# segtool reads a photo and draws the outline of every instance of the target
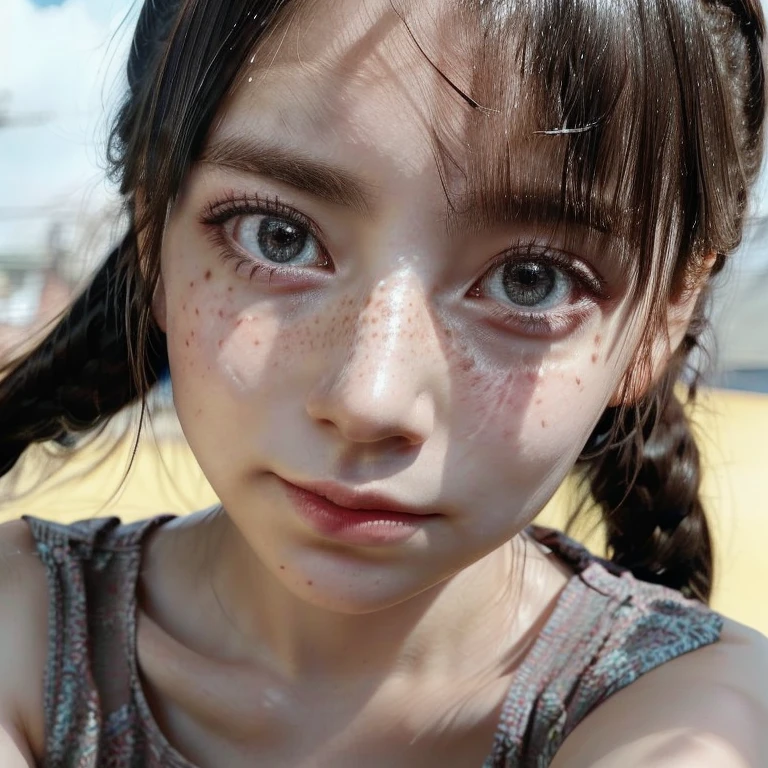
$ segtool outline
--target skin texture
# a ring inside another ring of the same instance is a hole
[[[557,310],[579,317],[558,334],[525,332],[521,321],[503,322],[497,315],[512,308],[507,300],[471,293],[499,255],[521,240],[547,244],[549,231],[515,225],[484,232],[448,231],[444,223],[447,205],[425,124],[433,103],[452,96],[398,26],[348,75],[345,54],[368,28],[369,16],[342,2],[332,24],[346,33],[330,40],[312,23],[297,23],[267,71],[254,70],[231,98],[211,138],[212,146],[241,137],[319,160],[359,177],[372,198],[367,215],[331,205],[263,176],[251,176],[208,162],[195,167],[167,226],[156,315],[167,332],[175,399],[184,432],[236,528],[269,575],[299,600],[343,614],[369,613],[410,599],[485,557],[498,562],[507,543],[535,516],[569,471],[626,369],[633,339],[626,323],[626,286],[607,255],[582,253],[578,261],[608,282],[611,300],[564,301]],[[443,516],[392,553],[340,552],[307,534],[273,475],[302,485],[329,477],[350,488],[380,493]],[[198,218],[208,205],[248,195],[281,201],[311,218],[320,230],[334,268],[301,267],[282,274],[247,276],[258,256],[245,255],[245,266],[226,259]],[[425,106],[410,99],[414,74],[427,91]],[[325,106],[317,88],[318,76],[338,98]],[[301,60],[297,60],[291,34],[301,41]],[[478,595],[491,584],[481,578]]]
[[[340,3],[336,15],[295,22],[280,49],[263,54],[271,66],[247,71],[216,124],[203,161],[193,169],[167,226],[155,315],[167,333],[176,406],[187,438],[228,513],[210,522],[205,566],[225,629],[200,631],[174,615],[171,598],[147,583],[148,612],[167,633],[238,658],[266,659],[277,701],[296,712],[343,680],[350,686],[347,698],[332,695],[337,719],[346,719],[375,686],[372,722],[384,721],[396,709],[401,676],[420,690],[430,690],[449,670],[459,680],[494,680],[481,694],[485,716],[476,719],[481,761],[505,687],[502,659],[515,654],[565,576],[550,562],[533,582],[513,575],[520,564],[518,535],[558,487],[623,378],[639,330],[627,322],[628,291],[621,272],[605,252],[583,252],[572,258],[584,272],[600,275],[609,298],[570,292],[550,313],[546,332],[510,313],[515,309],[494,283],[498,257],[526,243],[547,246],[552,234],[542,226],[446,227],[447,202],[426,124],[435,105],[454,98],[397,23],[349,72],[350,53],[368,35],[372,18],[387,17],[386,4]],[[303,485],[329,478],[349,489],[376,492],[435,515],[408,541],[391,547],[338,546],[311,530],[297,515],[278,478]],[[228,202],[254,196],[292,207],[315,223],[322,253],[295,267],[265,274],[255,232],[259,216],[235,218],[211,227],[200,220]],[[244,139],[291,157],[300,155],[356,178],[363,199],[355,205],[337,205],[265,173],[247,173],[221,148]],[[347,733],[327,754],[353,759]],[[422,85],[423,103],[412,99],[414,77]],[[179,734],[178,713],[170,709],[164,717]],[[456,130],[462,130],[462,104],[455,99]],[[522,586],[517,615],[508,611]],[[450,193],[462,193],[460,177]],[[478,660],[493,659],[488,671]],[[286,677],[302,681],[287,688]]]
[[[174,396],[182,428],[227,514],[196,515],[169,525],[149,542],[142,573],[138,655],[152,709],[169,740],[198,765],[383,766],[480,764],[487,754],[503,697],[517,663],[542,625],[570,574],[521,534],[569,472],[604,408],[618,396],[642,329],[631,320],[626,275],[607,248],[573,247],[536,223],[481,227],[466,221],[447,225],[447,194],[462,196],[462,173],[440,179],[429,127],[436,110],[446,117],[460,163],[471,168],[460,139],[470,127],[462,103],[417,50],[387,2],[346,0],[296,18],[279,42],[259,53],[217,118],[202,161],[193,167],[168,220],[154,312],[167,334]],[[279,478],[301,486],[328,479],[351,491],[378,493],[432,515],[409,539],[391,545],[365,546],[330,541],[302,520]],[[531,260],[530,247],[555,251],[583,275],[600,278],[600,293],[572,286],[533,320],[507,297],[499,278],[503,259]],[[243,166],[244,152],[226,152],[236,141],[257,143],[260,153],[324,163],[358,188],[344,203],[305,189],[286,173]],[[313,223],[319,245],[293,264],[268,273],[257,237],[263,217],[281,218],[288,206]],[[17,712],[35,712],[35,701],[19,704],[9,683],[6,732],[20,734],[39,758],[43,748],[39,720],[19,726]],[[662,368],[685,327],[696,296],[669,309],[673,324],[660,337],[653,363]],[[258,197],[265,212],[222,216],[235,203]],[[425,23],[448,4],[420,3]],[[15,614],[29,597],[8,597],[7,610]],[[17,641],[0,638],[0,656]],[[451,70],[462,77],[460,56]]]

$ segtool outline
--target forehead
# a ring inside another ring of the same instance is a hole
[[[284,146],[342,166],[381,187],[395,187],[402,177],[417,178],[446,204],[448,222],[480,227],[513,221],[570,224],[636,241],[638,174],[629,173],[636,161],[626,143],[635,111],[624,38],[631,26],[620,12],[586,2],[573,5],[584,18],[552,21],[548,2],[517,3],[513,0],[310,0],[287,6],[289,10],[254,48],[222,109],[211,140],[249,136],[275,138]]]
[[[366,153],[366,163],[381,160],[379,171],[394,163],[396,171],[414,176],[435,167],[435,143],[448,145],[455,154],[461,154],[470,110],[447,79],[460,88],[471,90],[472,55],[463,42],[456,5],[438,0],[424,0],[397,9],[389,0],[336,0],[330,3],[308,3],[284,19],[248,60],[222,113],[217,134],[266,133],[317,155],[342,156],[353,165],[356,157]]]

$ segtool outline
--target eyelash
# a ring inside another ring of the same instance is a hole
[[[255,260],[240,250],[224,230],[224,224],[238,216],[252,215],[275,216],[305,229],[316,241],[321,252],[332,268],[332,263],[323,244],[322,231],[310,218],[275,197],[230,193],[223,198],[207,204],[200,216],[200,223],[208,230],[210,238],[226,260],[234,261],[236,273],[245,270],[249,279],[260,273],[270,277],[282,275],[296,276],[298,269],[273,265]],[[569,278],[578,292],[589,297],[590,303],[609,300],[604,281],[574,257],[545,247],[536,242],[520,243],[496,257],[470,290],[468,295],[479,300],[487,300],[480,292],[484,282],[500,268],[511,261],[527,262],[533,261],[557,268]],[[535,337],[555,337],[565,334],[582,323],[587,317],[591,308],[584,301],[564,311],[551,310],[527,312],[506,307],[490,299],[493,306],[490,313],[495,321]]]
[[[576,291],[589,297],[590,303],[608,301],[609,297],[605,281],[588,268],[581,265],[577,258],[546,247],[536,242],[522,242],[496,257],[480,279],[476,281],[468,294],[479,300],[487,298],[479,293],[484,282],[500,268],[510,262],[535,262],[559,269],[572,281]],[[532,336],[556,337],[565,334],[582,323],[588,316],[590,308],[583,299],[582,302],[564,311],[551,310],[526,312],[505,307],[495,302],[491,312],[494,319],[508,326],[513,326]]]
[[[296,269],[274,265],[255,260],[239,249],[225,232],[223,226],[235,217],[250,215],[272,216],[284,220],[304,229],[315,239],[321,252],[330,266],[332,264],[322,243],[323,239],[321,230],[311,219],[295,209],[281,202],[277,196],[273,197],[230,193],[225,197],[207,204],[201,213],[199,221],[208,231],[209,236],[215,246],[219,248],[224,259],[234,261],[236,273],[246,268],[246,276],[250,279],[260,272],[271,277],[275,275],[296,275]]]

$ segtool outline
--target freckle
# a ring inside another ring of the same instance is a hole
[[[190,347],[190,342],[188,338],[185,342],[186,347]]]
[[[374,325],[378,323],[378,318],[374,317],[373,319],[372,317],[371,324],[373,324]]]
[[[260,344],[260,343],[259,339],[254,339],[254,346],[259,346]]]
[[[199,308],[195,308],[195,315],[197,316],[201,315],[200,314]]]
[[[231,286],[229,286],[227,290],[228,294],[229,293],[233,292],[233,287]]]
[[[193,338],[195,338],[195,331],[191,331],[190,333],[190,337]]]
[[[576,378],[576,384],[580,386],[581,384],[581,378],[577,377]]]
[[[192,280],[189,285],[190,288],[194,288],[195,284],[194,280],[193,282]]]
[[[592,356],[592,363],[595,364],[597,363],[599,359],[599,355],[596,353],[595,352]]]
[[[601,344],[602,340],[602,338],[600,334],[599,334],[595,336],[594,342],[596,346],[599,346]]]
[[[224,344],[224,340],[222,339],[218,341],[218,346],[220,349],[222,348]]]
[[[537,399],[535,402],[536,405],[541,405],[543,402],[543,400],[541,399]]]
[[[547,422],[544,420],[542,420],[541,423],[542,428],[547,428]]]
[[[187,307],[187,305],[185,302],[182,306],[182,310],[185,311],[186,311]]]
[[[376,333],[373,333],[372,337],[374,338],[378,338],[379,335],[378,332],[374,332]]]
[[[209,281],[211,279],[212,275],[212,274],[211,270],[207,270],[205,273],[204,277],[206,281]]]
[[[306,582],[308,586],[312,586],[313,585],[313,581],[311,580],[309,580]]]
[[[285,566],[283,565],[281,565],[279,566],[280,570],[285,570]]]

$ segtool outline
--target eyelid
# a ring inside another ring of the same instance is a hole
[[[502,266],[510,262],[520,262],[533,261],[542,262],[560,269],[582,286],[594,293],[597,298],[604,300],[609,299],[607,282],[601,275],[586,264],[583,259],[554,247],[535,242],[515,244],[495,257],[479,282],[483,281],[489,275]]]
[[[232,191],[216,201],[209,202],[204,208],[200,217],[201,223],[208,226],[221,225],[238,216],[259,215],[285,219],[304,228],[321,243],[323,239],[323,230],[314,220],[295,208],[282,202],[278,196],[268,196],[251,193],[237,193]]]
[[[595,305],[610,300],[607,283],[603,277],[589,266],[579,257],[538,242],[516,244],[496,256],[470,289],[469,296],[480,300],[485,307],[485,314],[509,329],[534,338],[561,338],[583,323]],[[561,271],[572,284],[574,294],[568,307],[556,307],[538,310],[534,308],[529,310],[499,301],[486,293],[488,283],[500,268],[508,264],[523,264],[527,262],[543,263]]]
[[[271,197],[257,194],[241,193],[230,191],[226,196],[207,203],[199,216],[199,223],[208,231],[214,245],[221,249],[226,258],[232,258],[244,264],[250,264],[253,274],[258,270],[265,270],[272,274],[293,274],[306,271],[309,267],[296,267],[289,264],[281,265],[265,263],[260,265],[260,258],[243,247],[227,230],[227,225],[239,218],[250,216],[272,217],[283,220],[306,230],[317,246],[319,254],[324,262],[320,267],[324,270],[334,270],[334,262],[324,244],[321,229],[314,221],[300,211],[284,203],[276,196]]]

